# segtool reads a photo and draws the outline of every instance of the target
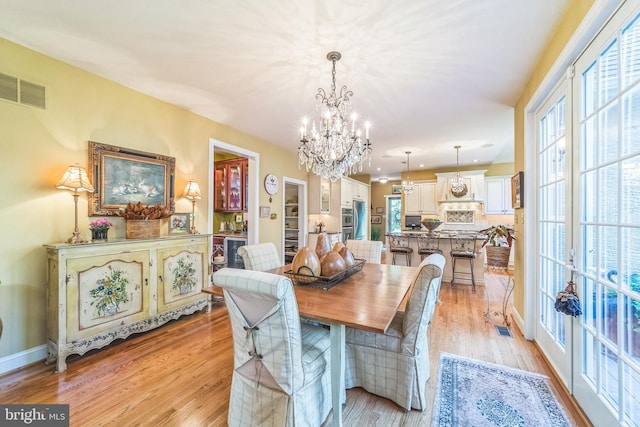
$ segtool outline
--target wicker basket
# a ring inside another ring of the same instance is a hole
[[[510,255],[511,247],[507,247],[485,246],[486,254],[486,262],[488,267],[507,269]]]
[[[160,237],[161,220],[126,220],[126,239],[134,239],[155,238]]]

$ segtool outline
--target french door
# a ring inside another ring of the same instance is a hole
[[[583,300],[583,316],[574,326],[574,395],[595,425],[640,425],[640,13],[640,0],[628,0],[575,63],[573,120],[575,131],[574,172],[573,227],[579,290]]]
[[[537,160],[538,176],[536,183],[538,208],[537,217],[538,242],[537,261],[537,312],[536,340],[566,385],[595,426],[640,425],[640,0],[627,0],[574,63],[573,77],[538,110]],[[552,305],[555,295],[572,276],[582,302],[583,315],[575,319],[555,312]],[[571,125],[562,127],[563,120]]]

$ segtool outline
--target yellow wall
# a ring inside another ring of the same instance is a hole
[[[543,54],[540,58],[522,94],[515,107],[514,140],[515,155],[514,160],[516,171],[524,171],[524,136],[525,108],[564,48],[593,4],[594,0],[573,0],[562,19],[554,34],[547,45]],[[527,315],[525,311],[524,272],[524,252],[528,239],[535,240],[535,235],[530,236],[524,235],[524,209],[516,209],[515,216],[516,220],[514,226],[517,242],[514,255],[515,271],[514,306],[523,318]],[[528,185],[526,177],[524,185]]]
[[[260,183],[269,172],[306,181],[306,172],[298,170],[296,153],[216,122],[207,119],[7,41],[0,38],[0,72],[47,86],[47,107],[46,111],[0,99],[0,166],[3,178],[0,183],[2,202],[0,206],[0,316],[4,324],[4,330],[0,343],[0,358],[46,344],[46,262],[43,244],[62,242],[70,236],[74,227],[73,199],[69,191],[57,190],[55,186],[69,164],[88,165],[87,141],[93,141],[176,157],[176,194],[180,195],[187,181],[194,177],[199,183],[204,197],[196,204],[196,226],[201,232],[207,229],[208,210],[209,138],[213,138],[260,154]],[[281,221],[260,219],[259,240],[281,243]],[[83,236],[89,237],[88,198],[83,193],[79,200],[79,227]],[[110,231],[110,238],[124,238],[124,222],[119,218],[112,218],[116,228]],[[191,202],[177,196],[176,211],[191,212]],[[282,192],[278,192],[271,204],[272,211],[281,214]],[[259,205],[269,205],[268,195],[259,188]]]

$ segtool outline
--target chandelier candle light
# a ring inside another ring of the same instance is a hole
[[[307,171],[312,170],[315,174],[333,181],[357,172],[362,171],[362,161],[369,159],[372,151],[369,136],[370,123],[366,121],[364,139],[356,121],[358,117],[351,110],[350,98],[353,94],[346,85],[341,88],[340,93],[336,95],[336,62],[341,59],[341,54],[335,51],[327,53],[327,59],[332,62],[332,80],[331,91],[328,96],[323,88],[319,88],[316,97],[316,109],[320,115],[319,126],[313,121],[309,135],[307,130],[308,120],[304,119],[300,131],[301,137],[298,149],[299,165],[305,164]]]
[[[187,184],[184,191],[183,196],[188,199],[192,201],[192,219],[190,231],[190,234],[199,234],[195,226],[195,206],[196,200],[201,199],[201,195],[200,191],[199,186],[195,180],[190,180]]]
[[[408,151],[404,153],[408,154],[407,155],[407,179],[402,181],[402,190],[405,195],[411,195],[414,189],[414,184],[409,175],[410,170],[409,161],[409,157],[411,153],[412,152]]]

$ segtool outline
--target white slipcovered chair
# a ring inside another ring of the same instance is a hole
[[[292,283],[287,277],[264,272],[224,268],[213,274],[214,283],[223,288],[232,328],[234,352],[234,366],[229,403],[228,426],[319,426],[324,422],[331,410],[330,343],[329,331],[321,327],[301,324]]]
[[[405,312],[397,312],[385,334],[381,334],[352,328],[346,328],[346,359],[345,382],[346,388],[361,387],[372,393],[392,400],[407,411],[413,409],[424,410],[427,404],[426,393],[430,373],[427,331],[434,314],[435,304],[438,298],[446,258],[439,254],[433,254],[422,261],[413,279]]]
[[[361,240],[347,240],[345,245],[352,253],[355,259],[365,259],[367,263],[381,264],[381,258],[383,242],[379,241]]]
[[[248,270],[265,271],[280,267],[282,266],[276,246],[273,242],[267,242],[257,244],[240,246],[238,249],[238,254],[242,257],[244,264],[244,268]]]

